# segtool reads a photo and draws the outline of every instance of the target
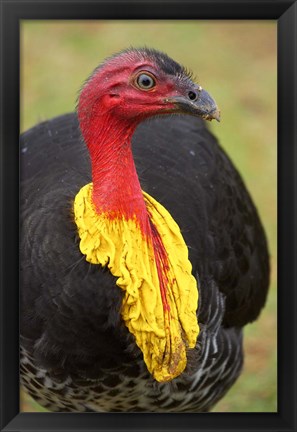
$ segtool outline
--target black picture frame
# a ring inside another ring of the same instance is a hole
[[[12,0],[0,0],[1,8],[1,184],[1,300],[1,431],[134,431],[207,431],[295,431],[297,426],[296,417],[297,395],[296,352],[296,273],[294,267],[296,260],[296,190],[297,100],[297,2],[290,0],[243,0],[150,1],[48,0],[44,1]],[[18,241],[19,151],[18,147],[19,133],[19,28],[21,19],[273,19],[278,21],[278,265],[279,269],[278,280],[279,291],[278,300],[278,413],[144,414],[116,413],[112,414],[80,413],[19,413],[19,374]]]

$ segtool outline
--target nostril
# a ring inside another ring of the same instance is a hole
[[[197,94],[193,91],[189,91],[188,94],[189,99],[193,101],[197,99]]]

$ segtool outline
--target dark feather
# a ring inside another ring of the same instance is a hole
[[[202,120],[186,116],[151,120],[140,125],[133,137],[133,150],[142,188],[166,207],[179,225],[188,246],[194,275],[199,279],[200,302],[198,316],[201,329],[196,349],[189,351],[187,370],[171,384],[154,384],[143,363],[142,356],[131,335],[122,322],[120,314],[122,292],[115,284],[115,278],[107,271],[82,259],[72,212],[73,199],[80,188],[91,180],[89,155],[80,134],[76,114],[68,114],[40,124],[21,136],[21,287],[21,331],[24,354],[22,362],[23,384],[40,403],[55,411],[89,410],[126,411],[207,411],[219,400],[239,375],[242,363],[241,327],[257,318],[266,298],[269,275],[269,262],[265,236],[256,210],[237,171]],[[31,377],[32,370],[39,371],[39,381]]]

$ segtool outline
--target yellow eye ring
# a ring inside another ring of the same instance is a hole
[[[156,80],[154,76],[146,71],[145,72],[141,72],[136,76],[135,80],[135,84],[139,89],[144,90],[151,90],[156,84]]]

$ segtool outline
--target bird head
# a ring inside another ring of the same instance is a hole
[[[96,117],[100,115],[109,114],[121,121],[136,124],[145,119],[152,116],[171,113],[179,113],[202,117],[207,120],[220,119],[220,113],[216,103],[209,94],[191,79],[191,74],[184,68],[165,54],[155,50],[143,48],[145,49],[129,49],[121,52],[108,59],[94,71],[83,87],[79,98],[78,111],[82,129],[89,129],[89,121],[96,121]]]

